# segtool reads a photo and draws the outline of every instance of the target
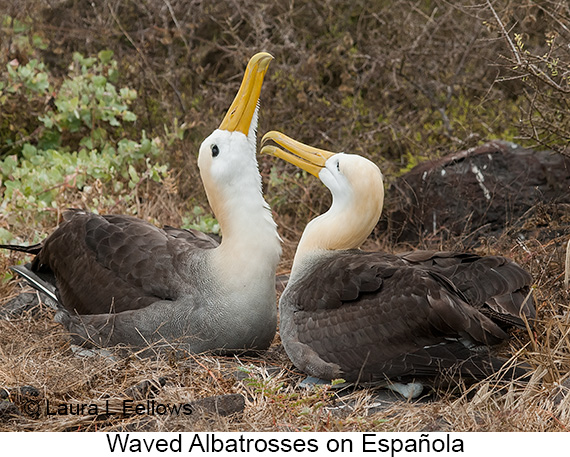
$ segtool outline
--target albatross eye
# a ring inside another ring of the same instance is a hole
[[[219,150],[218,146],[214,144],[214,145],[211,146],[212,157],[217,157],[219,154]]]
[[[340,161],[337,161],[336,164],[337,171],[340,172]]]

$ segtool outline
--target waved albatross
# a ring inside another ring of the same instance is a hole
[[[57,229],[40,244],[28,247],[1,246],[36,254],[30,265],[16,269],[42,290],[42,277],[51,277],[56,287],[55,297],[63,309],[55,317],[71,331],[75,343],[101,347],[123,343],[137,348],[161,341],[193,353],[210,350],[231,351],[268,348],[276,332],[275,272],[281,253],[280,240],[269,207],[262,196],[261,179],[256,158],[256,131],[258,119],[258,101],[264,77],[272,57],[269,53],[257,53],[249,62],[238,93],[219,127],[201,143],[198,160],[201,176],[210,205],[220,224],[223,239],[219,244],[200,232],[169,228],[162,229],[137,218],[121,215],[102,216],[79,210],[69,211]]]
[[[288,356],[299,369],[312,376],[328,380],[341,378],[351,382],[391,381],[390,387],[410,398],[421,393],[421,378],[431,377],[446,381],[453,376],[481,380],[504,368],[506,377],[525,376],[526,370],[519,367],[508,369],[506,361],[491,355],[488,348],[508,339],[507,328],[514,325],[522,327],[535,318],[535,309],[529,288],[532,283],[531,275],[515,263],[503,257],[448,252],[418,251],[397,255],[380,252],[365,252],[358,249],[375,227],[382,212],[384,195],[382,174],[375,164],[359,155],[329,152],[302,144],[278,132],[267,132],[262,141],[262,152],[274,155],[298,166],[319,178],[332,193],[332,204],[329,210],[309,222],[302,235],[296,252],[289,282],[280,299],[280,336]],[[286,150],[266,144],[272,141]],[[400,383],[414,381],[408,387]]]

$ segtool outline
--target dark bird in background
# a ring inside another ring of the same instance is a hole
[[[423,162],[393,181],[390,186],[385,211],[376,230],[376,235],[387,236],[394,242],[408,242],[413,244],[430,239],[438,241],[461,236],[465,245],[475,245],[481,236],[499,236],[507,229],[528,222],[528,211],[540,205],[550,219],[559,219],[558,212],[564,211],[563,219],[568,217],[570,204],[570,157],[552,151],[527,149],[512,143],[495,140],[474,148],[450,154],[439,159]],[[551,239],[557,234],[550,234]]]

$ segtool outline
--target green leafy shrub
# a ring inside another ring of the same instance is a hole
[[[0,150],[4,153],[0,164],[0,206],[5,227],[38,226],[46,217],[53,218],[54,210],[79,198],[95,210],[99,207],[113,206],[119,198],[128,207],[138,198],[137,189],[144,180],[159,182],[167,175],[167,166],[153,163],[160,151],[160,140],[147,138],[145,131],[138,133],[132,126],[137,117],[128,107],[138,97],[135,90],[124,87],[117,90],[118,72],[112,51],[100,51],[97,57],[85,57],[75,52],[67,75],[60,84],[47,72],[44,64],[34,58],[22,66],[16,61],[11,61],[0,75],[0,104],[27,103],[36,120],[12,129],[10,120],[4,127]],[[8,241],[14,236],[5,228],[0,233],[0,242]],[[48,97],[49,101],[43,113],[38,112],[39,101]],[[93,192],[94,186],[99,188],[100,192]]]
[[[112,51],[101,51],[97,58],[86,58],[78,53],[74,54],[73,63],[70,68],[70,77],[63,82],[54,101],[56,109],[48,111],[45,116],[39,117],[47,129],[55,128],[60,132],[68,131],[74,133],[86,129],[92,131],[91,138],[96,137],[100,138],[106,123],[113,127],[121,127],[121,121],[132,122],[136,121],[136,115],[128,109],[131,102],[136,99],[136,91],[128,88],[121,88],[118,92],[114,84],[118,80],[117,62],[111,59],[113,55]]]

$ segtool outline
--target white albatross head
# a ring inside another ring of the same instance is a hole
[[[383,177],[379,168],[371,161],[359,155],[354,154],[334,153],[306,145],[275,131],[270,131],[263,137],[261,153],[271,154],[293,164],[318,177],[331,192],[333,199],[331,206],[327,212],[310,221],[304,231],[297,250],[295,262],[305,254],[318,251],[355,249],[360,247],[375,227],[382,212],[384,197]],[[270,145],[266,145],[271,140],[288,151]]]
[[[261,178],[256,158],[256,133],[258,121],[258,111],[259,97],[265,74],[273,57],[269,53],[261,52],[252,57],[247,66],[239,91],[219,127],[201,143],[198,159],[200,173],[209,202],[221,226],[224,240],[231,238],[239,239],[244,237],[246,229],[240,222],[239,212],[250,214],[269,209],[262,196]]]

